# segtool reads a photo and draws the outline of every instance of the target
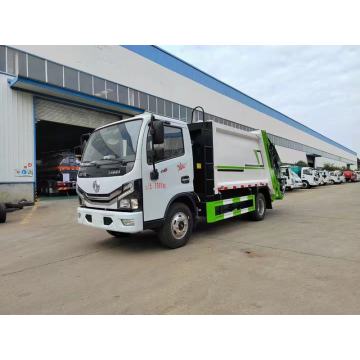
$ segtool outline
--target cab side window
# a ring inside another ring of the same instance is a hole
[[[164,144],[154,145],[155,151],[155,162],[158,162],[181,156],[185,153],[182,129],[177,127],[168,126],[164,125]],[[152,137],[149,130],[147,140],[147,160],[148,164],[152,164]]]

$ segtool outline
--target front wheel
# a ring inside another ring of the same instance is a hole
[[[249,213],[249,216],[251,220],[256,221],[260,221],[264,219],[266,212],[266,203],[264,195],[262,193],[258,193],[256,196],[255,201],[255,211]]]
[[[307,181],[303,181],[303,188],[308,189],[310,188],[310,186],[308,182]]]
[[[162,226],[158,232],[158,236],[161,243],[167,247],[173,249],[181,247],[185,245],[188,241],[192,233],[194,220],[193,219],[193,215],[188,206],[182,203],[175,203],[171,205],[169,210],[166,215],[164,222]]]

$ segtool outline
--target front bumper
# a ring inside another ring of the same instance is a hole
[[[297,183],[293,185],[293,189],[299,189],[303,188],[303,183],[299,184],[300,183]]]
[[[122,212],[91,209],[83,207],[78,207],[77,211],[78,219],[78,223],[81,224],[101,228],[105,230],[128,233],[134,233],[139,232],[143,230],[143,216],[142,212]]]

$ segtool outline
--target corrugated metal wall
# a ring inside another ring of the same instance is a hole
[[[29,174],[29,170],[35,166],[34,155],[34,131],[33,108],[33,100],[32,95],[22,92],[11,90],[7,81],[9,77],[4,75],[0,74],[0,183],[25,182],[34,182],[34,176],[24,176]]]
[[[196,81],[196,76],[192,79],[184,76],[128,49],[120,46],[42,46],[26,45],[14,47],[21,50],[73,68],[113,82],[127,86],[166,100],[181,104],[191,108],[198,105],[202,105],[208,113],[254,128],[265,129],[270,133],[291,141],[297,142],[334,155],[348,159],[356,164],[356,156],[285,123],[252,108],[242,103],[202,85]],[[161,53],[161,49],[157,51],[148,46],[150,50]],[[135,92],[133,97],[130,93],[130,99],[136,99]]]
[[[35,101],[35,109],[36,119],[42,121],[49,121],[71,125],[92,128],[96,128],[122,119],[120,116],[110,114],[67,105],[42,99],[36,98]]]
[[[52,121],[67,124],[95,128],[116,121],[121,120],[119,116],[81,108],[70,106],[35,98],[35,102],[32,95],[24,92],[13,90],[9,87],[8,80],[13,78],[0,73],[0,201],[18,201],[24,198],[27,200],[33,200],[33,184],[35,181],[35,170],[36,166],[35,155],[35,138],[34,115],[40,120]]]

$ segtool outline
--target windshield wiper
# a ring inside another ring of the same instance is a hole
[[[96,166],[96,165],[93,161],[89,162],[91,161],[84,161],[80,163],[80,166],[84,166],[88,167],[92,166]]]
[[[104,164],[118,164],[125,165],[131,162],[133,162],[136,160],[132,160],[114,159],[98,159],[100,160],[87,161],[82,163],[81,165],[84,166],[98,166],[98,167]]]
[[[109,164],[114,163],[120,163],[126,165],[127,161],[126,161],[122,159],[103,159],[105,158],[98,160],[94,161],[98,164],[107,163],[105,164],[111,163]]]

